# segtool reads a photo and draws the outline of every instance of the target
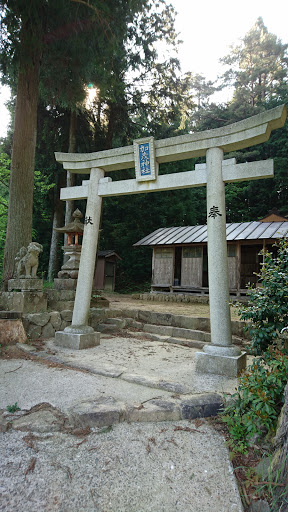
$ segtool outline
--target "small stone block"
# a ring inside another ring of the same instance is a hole
[[[6,432],[11,427],[11,423],[7,420],[3,414],[4,413],[0,413],[0,432]]]
[[[246,366],[246,353],[242,352],[239,356],[226,356],[209,354],[204,352],[195,352],[196,367],[195,368],[196,372],[201,373],[213,374],[225,376],[231,378],[236,378],[242,370],[244,370]]]
[[[0,319],[0,345],[14,345],[19,342],[24,343],[27,339],[26,333],[22,323],[22,319]]]
[[[95,400],[90,400],[81,402],[78,404],[69,408],[68,413],[73,418],[76,425],[81,425],[81,427],[102,427],[121,422],[124,414],[125,414],[125,404],[118,402],[112,397],[102,397]]]
[[[49,404],[43,403],[45,404],[38,404],[39,410],[37,410],[37,406],[33,407],[28,413],[13,422],[13,429],[23,431],[30,431],[42,433],[51,432],[55,432],[60,431],[63,427],[65,419],[64,414]]]
[[[24,343],[17,343],[16,346],[21,350],[26,353],[32,352],[36,351],[36,348],[32,345],[28,345]]]
[[[212,392],[211,394],[200,394],[186,400],[183,400],[180,405],[181,409],[181,415],[182,419],[195,419],[201,417],[205,417],[216,416],[220,409],[223,404],[221,396]]]
[[[73,333],[61,331],[57,331],[55,334],[55,344],[62,347],[67,348],[79,350],[84,349],[91,348],[100,345],[100,333],[98,332],[80,334],[82,333]]]

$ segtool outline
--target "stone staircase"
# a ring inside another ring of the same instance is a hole
[[[186,327],[179,327],[176,325],[164,325],[157,323],[150,323],[142,322],[133,318],[126,317],[126,318],[109,317],[97,325],[96,330],[102,333],[116,333],[120,336],[125,336],[148,339],[152,341],[157,341],[165,343],[170,343],[198,349],[202,349],[205,345],[211,341],[211,335],[208,331]],[[232,343],[238,346],[243,346],[243,336],[238,336],[232,335]],[[174,323],[177,323],[177,319],[174,319]],[[197,321],[202,319],[193,319]],[[179,322],[181,325],[181,320]]]

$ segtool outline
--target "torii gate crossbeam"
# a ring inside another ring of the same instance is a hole
[[[221,374],[233,377],[245,366],[245,354],[232,345],[228,276],[225,200],[225,182],[230,182],[271,177],[273,176],[273,160],[236,165],[235,159],[223,160],[224,152],[233,151],[268,141],[272,130],[284,126],[287,108],[283,105],[242,121],[217,129],[156,141],[151,138],[135,140],[134,145],[90,154],[55,153],[56,160],[63,163],[63,167],[71,172],[82,174],[90,173],[90,180],[82,182],[82,186],[61,189],[61,199],[68,200],[87,198],[86,220],[72,322],[71,326],[55,334],[55,343],[72,348],[85,348],[99,344],[100,335],[88,326],[88,318],[96,254],[101,211],[102,197],[126,194],[141,193],[207,185],[208,270],[211,335],[211,344],[196,355],[196,371]],[[167,175],[156,176],[159,163],[179,160],[196,157],[206,155],[206,164],[195,165],[195,170]],[[137,179],[133,180],[113,181],[104,174],[108,171],[130,168],[135,166]]]

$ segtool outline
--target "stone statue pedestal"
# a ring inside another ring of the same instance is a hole
[[[47,299],[44,295],[43,290],[43,280],[36,278],[16,278],[8,281],[8,292],[2,292],[2,299],[5,303],[5,308],[8,310],[24,313],[34,313],[47,311]]]
[[[67,309],[73,309],[77,284],[81,252],[81,245],[64,245],[62,248],[64,252],[64,256],[69,259],[61,268],[61,269],[58,273],[58,278],[54,278],[54,288],[53,293],[49,290],[48,295],[49,306],[60,310]]]
[[[43,281],[42,279],[34,278],[13,278],[15,279],[10,279],[8,282],[8,291],[20,291],[24,292],[35,291],[43,291]]]

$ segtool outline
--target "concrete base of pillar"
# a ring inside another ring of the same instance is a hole
[[[55,334],[55,344],[62,347],[67,348],[78,350],[90,348],[100,345],[100,333],[93,330],[93,328],[86,326],[80,326],[78,327],[70,326],[66,327],[64,331],[57,331]]]
[[[198,352],[195,354],[196,362],[196,367],[195,369],[197,373],[203,373],[220,375],[232,378],[236,378],[242,370],[246,369],[246,353],[241,351],[236,347],[232,346],[228,347],[222,347],[210,345],[205,348],[203,352]]]

